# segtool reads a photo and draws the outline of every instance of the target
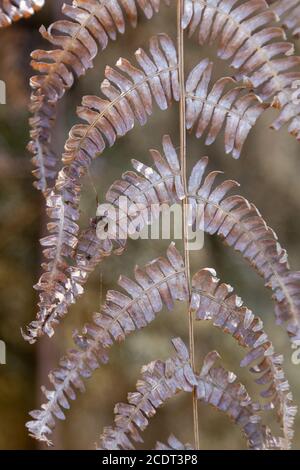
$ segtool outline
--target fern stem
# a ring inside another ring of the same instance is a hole
[[[182,21],[184,4],[184,0],[177,0],[177,34],[178,56],[179,73],[180,93],[180,101],[179,106],[180,110],[179,115],[180,137],[180,154],[182,177],[186,196],[187,194],[186,156],[187,145],[186,138],[186,114],[185,91],[184,57],[184,32],[181,25]],[[186,274],[189,290],[189,300],[191,300],[191,282],[190,269],[189,246],[188,221],[188,201],[187,197],[182,202],[183,212],[183,233],[184,257]],[[196,372],[195,363],[194,325],[193,314],[189,309],[188,318],[189,344],[191,365],[194,372]],[[195,448],[200,449],[199,439],[198,404],[198,402],[195,387],[192,394],[193,410],[193,418],[194,434]]]

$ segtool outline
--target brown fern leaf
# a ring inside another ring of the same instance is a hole
[[[258,53],[260,58],[264,55],[263,63],[265,63],[264,46],[271,40],[277,38],[284,39],[284,33],[281,28],[270,28],[269,25],[278,20],[277,15],[268,6],[265,0],[244,0],[240,2],[237,0],[185,0],[185,13],[182,20],[182,26],[187,29],[191,37],[198,28],[198,42],[202,45],[208,42],[212,44],[218,43],[218,55],[222,60],[227,60],[231,59],[231,65],[239,70],[253,53]]]
[[[105,428],[100,438],[100,444],[98,448],[101,450],[106,449],[112,450],[129,449],[135,449],[132,441],[137,442],[144,442],[139,432],[146,429],[149,423],[149,419],[156,414],[156,410],[170,398],[180,391],[191,392],[197,383],[196,378],[190,365],[190,360],[188,351],[183,342],[178,338],[171,340],[176,351],[176,355],[172,358],[165,361],[155,361],[143,367],[141,372],[142,376],[137,383],[137,392],[127,394],[129,404],[120,403],[115,406],[115,426]]]
[[[121,254],[125,248],[127,240],[128,233],[124,234],[122,227],[125,221],[126,228],[132,226],[139,230],[156,218],[164,204],[172,205],[172,203],[180,201],[184,196],[184,190],[181,180],[179,161],[170,137],[166,135],[163,140],[164,157],[156,150],[149,150],[156,169],[147,166],[133,159],[132,163],[137,172],[127,172],[122,175],[122,179],[115,182],[110,188],[106,195],[105,209],[108,203],[115,208],[115,212],[120,214],[117,228],[114,224],[108,225],[114,230],[104,232],[105,238],[97,237],[97,223],[100,223],[99,216],[91,221],[91,226],[80,235],[75,254],[74,266],[62,265],[62,272],[58,270],[56,279],[52,283],[54,289],[50,290],[45,282],[49,280],[48,272],[44,273],[36,287],[41,291],[40,299],[40,313],[37,319],[28,326],[28,334],[24,334],[25,339],[32,343],[41,335],[45,333],[51,336],[54,332],[53,328],[67,312],[70,305],[75,302],[77,297],[83,293],[83,286],[86,282],[89,275],[104,258],[113,254]],[[120,196],[127,197],[127,205],[131,213],[123,213],[122,208],[119,204]],[[52,243],[57,248],[56,239],[60,229],[57,229],[53,238],[46,237],[41,243]],[[63,235],[68,239],[70,231],[62,229]],[[108,217],[102,217],[104,226],[109,222]],[[50,261],[49,267],[52,273],[54,272],[53,265]],[[101,212],[101,204],[97,212]],[[61,218],[57,223],[61,226]],[[72,254],[69,249],[68,254]],[[73,224],[75,237],[75,228]]]
[[[196,377],[191,368],[189,360],[189,354],[181,339],[177,338],[172,341],[177,353],[174,357],[164,362],[160,361],[155,361],[142,368],[142,377],[137,383],[137,391],[128,395],[128,404],[120,403],[115,406],[115,426],[105,428],[100,438],[100,450],[105,449],[109,450],[134,449],[133,442],[143,442],[140,432],[145,430],[149,423],[149,419],[155,415],[158,408],[179,392],[191,392],[196,384],[198,399],[212,405],[228,414],[234,421],[242,427],[250,448],[264,449],[277,441],[274,437],[272,441],[266,430],[260,423],[260,417],[255,414],[255,409],[244,387],[240,384],[232,384],[236,377],[221,368],[211,370],[213,363],[218,353],[210,353],[206,358],[200,376]]]
[[[258,272],[264,279],[266,287],[272,289],[276,307],[276,317],[279,324],[285,325],[293,343],[297,344],[300,339],[300,272],[294,272],[290,270],[286,251],[281,247],[273,230],[268,226],[255,206],[240,195],[225,196],[232,189],[238,186],[237,182],[230,180],[225,181],[213,189],[214,182],[219,172],[211,172],[203,179],[208,160],[205,156],[195,166],[191,174],[188,187],[189,202],[193,208],[191,212],[191,224],[198,223],[200,229],[204,228],[205,232],[218,235],[226,245],[231,246],[243,256]]]
[[[247,77],[246,82],[251,85],[262,100],[266,102],[281,93],[288,92],[295,80],[300,79],[299,67],[300,63],[300,57],[294,56],[294,45],[286,41],[285,33],[282,29],[271,25],[279,19],[275,12],[270,9],[264,0],[245,0],[236,7],[237,1],[233,0],[185,0],[185,14],[183,18],[183,27],[188,28],[191,36],[198,27],[199,29],[198,38],[201,45],[207,42],[218,43],[218,54],[221,59],[231,59],[231,66],[237,70],[236,78],[239,79]],[[286,93],[286,101],[291,96]],[[297,71],[289,71],[296,67]]]
[[[277,317],[281,323],[285,323],[285,319],[290,317],[291,321],[288,330],[295,344],[299,338],[297,331],[299,304],[299,286],[296,290],[298,273],[292,273],[289,269],[286,258],[286,252],[281,248],[273,231],[267,226],[254,206],[240,196],[233,196],[223,202],[226,193],[238,184],[229,180],[220,185],[222,200],[218,201],[219,207],[216,212],[216,200],[210,199],[214,194],[211,189],[216,172],[212,173],[206,184],[212,184],[207,188],[205,183],[203,188],[204,194],[208,188],[210,192],[204,197],[195,194],[201,189],[201,183],[207,160],[203,159],[198,164],[192,173],[189,194],[191,198],[189,202],[193,207],[204,210],[204,230],[211,234],[217,233],[224,240],[224,235],[218,231],[224,222],[233,224],[234,229],[224,241],[227,243],[236,231],[236,240],[229,245],[242,252],[238,247],[238,240],[249,240],[249,248],[255,251],[249,254],[246,248],[244,256],[259,272],[264,278],[268,287],[272,288],[275,294]],[[152,208],[158,209],[154,215],[158,215],[160,206],[164,204],[170,205],[181,200],[184,194],[180,180],[180,171],[178,159],[174,148],[169,137],[165,136],[163,140],[165,159],[156,151],[151,151],[153,158],[157,160],[157,168],[161,167],[160,175],[154,170],[137,161],[133,161],[134,167],[141,175],[131,172],[124,173],[123,180],[115,182],[107,193],[106,201],[114,204],[117,212],[118,198],[123,195],[129,202],[130,207],[137,205],[137,210],[130,218],[127,213],[120,217],[122,222],[127,219],[125,226],[131,225],[141,230],[146,224],[152,222]],[[49,326],[54,319],[64,316],[70,306],[83,291],[83,286],[86,282],[89,274],[103,258],[112,254],[121,254],[126,245],[126,233],[123,241],[121,230],[112,233],[111,239],[102,240],[97,238],[96,230],[97,220],[92,220],[91,227],[82,234],[76,253],[74,266],[67,268],[65,279],[61,279],[58,288],[59,296],[54,289],[53,294],[52,302],[47,298],[50,307],[47,322]],[[192,223],[198,217],[202,229],[201,212],[194,210]],[[239,222],[235,213],[236,209],[243,210],[242,216]],[[233,213],[228,214],[226,210],[226,203],[232,206]],[[256,224],[256,231],[252,233],[250,223]],[[34,341],[38,334],[31,334],[29,339]],[[37,323],[31,325],[35,331]],[[219,221],[220,227],[213,225]],[[115,247],[113,241],[118,241]],[[138,203],[142,203],[140,210]],[[292,285],[290,279],[294,280]]]
[[[212,320],[214,325],[233,336],[241,346],[250,350],[242,361],[240,366],[247,366],[256,362],[255,366],[249,370],[261,376],[254,381],[268,388],[260,393],[263,398],[268,398],[268,405],[263,405],[263,409],[275,409],[282,427],[284,436],[281,443],[281,447],[290,449],[290,444],[293,437],[293,424],[297,409],[293,404],[290,389],[282,368],[283,357],[274,353],[274,348],[263,328],[262,319],[254,316],[250,309],[244,306],[241,298],[233,293],[233,288],[227,284],[220,283],[214,270],[206,268],[201,270],[193,277],[191,307],[197,320]]]
[[[56,176],[57,159],[51,148],[51,135],[53,124],[55,120],[58,101],[63,97],[65,93],[74,83],[74,79],[85,74],[88,69],[93,67],[93,61],[99,50],[104,50],[107,46],[109,40],[115,40],[118,33],[125,33],[126,16],[133,27],[137,25],[137,5],[147,18],[152,18],[154,11],[159,11],[160,0],[73,0],[72,5],[64,4],[61,11],[68,19],[54,22],[47,30],[42,26],[40,30],[43,37],[57,48],[53,50],[36,50],[32,52],[32,68],[40,74],[32,77],[30,83],[32,91],[30,109],[34,116],[30,119],[31,131],[31,140],[28,147],[34,156],[32,161],[36,168],[34,173],[37,178],[36,187],[45,193],[52,186]],[[163,0],[168,4],[170,0]]]
[[[300,0],[268,0],[267,4],[268,3],[276,14],[278,15],[282,24],[285,29],[291,30],[292,34],[298,39],[300,35]]]
[[[227,77],[219,79],[214,85],[209,93],[208,89],[212,73],[213,63],[207,59],[203,59],[197,66],[193,68],[188,77],[186,83],[186,108],[187,106],[186,125],[187,129],[195,128],[195,134],[197,138],[202,137],[203,133],[208,130],[207,136],[205,142],[206,146],[212,144],[224,126],[225,128],[225,151],[232,154],[233,158],[239,158],[244,143],[250,131],[255,124],[257,120],[267,106],[263,104],[255,94],[248,91],[246,87],[242,86],[236,87],[223,94],[224,89],[227,85],[236,83],[234,79]]]
[[[37,11],[41,9],[44,6],[45,0],[0,0],[0,28],[6,27],[19,20],[23,18],[27,18],[33,15]]]
[[[231,419],[242,427],[245,436],[250,449],[261,450],[282,449],[282,439],[273,436],[269,428],[261,424],[261,418],[256,413],[256,404],[252,403],[251,399],[244,386],[240,383],[236,382],[236,376],[233,372],[229,372],[222,367],[213,367],[216,361],[220,356],[215,350],[206,356],[198,381],[197,392],[197,398],[228,414]]]
[[[105,72],[106,79],[101,83],[101,90],[107,99],[100,98],[95,96],[85,96],[82,101],[82,106],[78,107],[77,115],[87,123],[73,126],[69,134],[69,138],[66,143],[63,158],[65,164],[73,164],[80,168],[88,166],[93,158],[98,154],[102,153],[107,146],[113,145],[117,137],[123,136],[132,129],[136,120],[142,125],[146,124],[148,117],[153,111],[153,97],[161,110],[167,109],[173,99],[179,101],[179,91],[177,53],[171,40],[165,33],[151,38],[150,43],[150,49],[152,60],[141,48],[136,51],[135,56],[140,68],[135,67],[125,59],[121,58],[116,63],[117,70],[107,66]]]
[[[77,349],[69,351],[65,357],[60,360],[59,368],[50,373],[49,378],[55,390],[42,389],[48,401],[39,410],[35,410],[30,413],[34,420],[26,423],[31,436],[50,445],[49,437],[55,424],[55,418],[64,419],[62,408],[69,409],[69,399],[74,400],[76,396],[76,390],[84,391],[83,379],[88,378],[99,365],[108,361],[108,350],[114,342],[124,340],[127,335],[136,330],[144,327],[155,319],[157,313],[161,311],[164,304],[171,310],[175,300],[188,300],[188,290],[183,259],[172,243],[167,251],[167,258],[158,258],[143,268],[135,267],[135,282],[125,277],[121,277],[118,283],[124,290],[126,294],[116,291],[108,291],[105,303],[102,307],[100,313],[94,314],[93,323],[85,326],[81,335],[74,336]]]
[[[184,444],[177,439],[173,434],[171,434],[168,439],[167,444],[158,441],[155,446],[155,450],[196,450],[188,443]]]

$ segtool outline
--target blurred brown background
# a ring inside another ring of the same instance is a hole
[[[168,241],[131,241],[123,257],[110,257],[91,277],[85,294],[72,309],[52,340],[46,339],[31,347],[21,339],[20,328],[32,320],[36,312],[37,297],[32,287],[39,275],[41,253],[38,240],[44,230],[43,199],[32,186],[30,157],[25,149],[28,138],[28,112],[30,65],[29,53],[35,48],[50,48],[40,37],[38,29],[41,24],[47,25],[60,16],[60,7],[63,1],[47,1],[47,8],[28,21],[23,21],[0,32],[0,79],[7,83],[7,105],[0,105],[0,254],[0,338],[7,344],[7,365],[0,365],[0,449],[37,449],[35,442],[28,437],[24,427],[28,411],[40,405],[39,386],[47,382],[47,374],[67,348],[72,345],[72,329],[81,327],[97,309],[108,288],[115,288],[118,277],[121,273],[131,276],[135,264],[142,264],[164,253],[168,245]],[[299,239],[300,223],[299,144],[283,130],[277,133],[268,129],[275,111],[269,111],[259,121],[247,141],[239,162],[224,154],[222,137],[212,146],[207,148],[193,136],[188,137],[189,168],[202,155],[210,156],[210,168],[224,171],[226,176],[241,183],[240,193],[256,204],[271,227],[275,229],[283,246],[287,248],[292,268],[300,269]],[[127,392],[134,390],[141,366],[156,358],[167,358],[171,352],[170,339],[178,335],[187,341],[187,318],[185,305],[178,305],[174,313],[163,312],[155,322],[146,329],[130,336],[125,343],[113,347],[110,364],[98,370],[87,383],[87,393],[79,397],[67,414],[67,421],[58,425],[54,435],[55,449],[91,449],[103,427],[112,423],[114,402],[125,401]],[[285,354],[285,370],[291,385],[296,403],[300,406],[300,366],[292,365],[290,347],[285,333],[275,325],[272,301],[259,276],[231,248],[225,248],[217,238],[206,236],[204,249],[191,255],[192,273],[204,266],[214,267],[222,280],[233,285],[249,307],[262,316],[265,326],[278,351]],[[77,120],[75,112],[83,94],[98,94],[105,64],[113,65],[120,55],[133,59],[133,53],[140,45],[146,48],[150,35],[163,31],[175,38],[175,13],[163,6],[160,13],[148,23],[142,18],[136,31],[129,28],[118,43],[110,43],[108,49],[98,56],[93,69],[72,88],[60,105],[60,115],[55,133],[56,152],[61,153],[68,130]],[[144,129],[138,126],[95,162],[91,173],[100,201],[111,183],[130,167],[131,157],[150,164],[148,148],[160,148],[162,135],[169,132],[175,144],[179,144],[177,113],[179,108],[175,105],[165,112],[156,110]],[[192,441],[191,400],[190,396],[180,395],[161,409],[144,435],[146,448],[152,448],[156,440],[166,440],[171,431],[184,442]],[[230,337],[225,336],[208,324],[197,325],[197,360],[199,367],[204,354],[216,348],[221,354],[226,367],[236,372],[252,394],[256,393],[250,374],[238,367],[242,352]],[[231,449],[246,448],[238,429],[224,416],[211,408],[200,405],[200,445],[204,449]],[[203,57],[216,57],[214,48],[199,48],[194,38],[186,41],[187,71]],[[82,209],[82,226],[96,213],[96,196],[88,179],[84,186]],[[215,79],[230,72],[224,63],[215,59]],[[293,448],[300,448],[300,422],[298,417]],[[277,427],[271,415],[270,423]]]

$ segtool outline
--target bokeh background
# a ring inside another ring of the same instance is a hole
[[[122,257],[111,257],[100,266],[90,279],[85,294],[71,310],[52,340],[44,339],[32,347],[23,341],[19,329],[32,320],[36,312],[37,295],[32,287],[40,274],[41,252],[39,240],[43,233],[45,222],[43,197],[32,187],[30,156],[25,149],[28,138],[28,114],[30,66],[30,52],[37,48],[49,48],[37,31],[41,24],[47,25],[60,17],[61,0],[49,1],[43,10],[28,21],[22,21],[0,32],[0,79],[7,83],[7,105],[0,105],[0,313],[0,338],[7,344],[7,365],[0,365],[0,449],[38,449],[36,442],[28,438],[24,424],[28,418],[27,412],[41,404],[40,385],[48,384],[47,374],[72,343],[72,330],[81,328],[99,306],[108,288],[115,288],[120,273],[131,276],[135,264],[141,265],[164,253],[169,243],[165,241],[131,241]],[[240,193],[258,206],[269,225],[275,229],[283,246],[287,248],[292,269],[300,269],[299,235],[300,231],[300,170],[299,145],[284,129],[276,133],[268,128],[275,112],[267,111],[250,134],[240,160],[236,161],[224,154],[222,136],[212,146],[206,147],[192,135],[188,137],[188,168],[202,155],[210,156],[210,168],[224,171],[226,176],[241,183]],[[169,340],[176,335],[187,341],[187,306],[180,304],[173,313],[165,311],[146,329],[130,336],[125,343],[112,348],[110,364],[99,369],[87,383],[87,391],[76,400],[67,414],[67,420],[57,426],[54,435],[55,449],[92,449],[103,427],[112,423],[114,403],[126,400],[126,392],[134,390],[141,366],[157,358],[166,359],[172,351]],[[278,351],[285,355],[285,371],[291,385],[296,403],[300,406],[300,367],[292,364],[289,343],[283,330],[275,325],[272,300],[261,279],[232,249],[224,247],[218,238],[206,236],[203,250],[192,253],[191,262],[192,273],[205,266],[214,267],[222,280],[233,285],[249,307],[262,316],[266,328]],[[100,202],[111,183],[130,167],[131,157],[151,164],[148,148],[160,148],[162,135],[169,132],[175,144],[179,145],[178,122],[178,105],[164,112],[156,110],[144,129],[138,126],[95,161],[91,170],[92,178],[85,181],[81,208],[83,228],[96,213],[95,186]],[[164,31],[175,38],[175,11],[162,6],[161,13],[148,22],[142,18],[136,30],[128,28],[125,35],[97,57],[94,68],[78,81],[60,104],[54,141],[56,152],[61,153],[69,128],[78,121],[75,112],[83,94],[98,94],[106,63],[112,66],[121,55],[133,60],[133,52],[140,46],[146,47],[152,34]],[[146,449],[152,448],[157,440],[165,441],[171,432],[185,442],[192,441],[191,396],[179,395],[159,411],[144,435]],[[239,368],[242,352],[232,339],[205,322],[196,326],[197,363],[199,368],[205,354],[214,348],[220,352],[225,366],[235,372],[254,396],[258,393],[248,372]],[[226,417],[209,407],[199,405],[201,449],[245,449],[245,442],[238,429]],[[203,57],[212,57],[215,62],[214,77],[218,78],[231,72],[224,63],[217,60],[214,47],[200,48],[194,38],[186,41],[186,65],[187,71]],[[300,422],[297,418],[294,448],[300,448]],[[275,419],[271,414],[268,420],[276,431]]]

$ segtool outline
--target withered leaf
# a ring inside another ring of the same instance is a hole
[[[23,18],[27,18],[33,15],[37,11],[41,9],[44,6],[45,0],[5,0],[0,2],[0,28],[9,26],[13,22],[15,22]]]
[[[32,161],[37,170],[33,172],[37,179],[34,185],[46,195],[48,188],[53,186],[57,172],[58,157],[51,151],[53,122],[55,122],[58,103],[65,93],[73,84],[75,79],[85,74],[87,70],[93,67],[93,63],[98,51],[102,51],[107,47],[109,40],[115,40],[118,33],[124,33],[127,18],[132,27],[137,26],[138,14],[138,8],[142,10],[146,18],[150,19],[159,9],[161,0],[133,0],[129,1],[119,0],[110,1],[96,0],[73,0],[71,4],[64,4],[61,9],[67,20],[59,20],[50,25],[47,29],[43,26],[39,30],[44,39],[54,46],[54,50],[36,50],[32,52],[32,68],[40,74],[31,77],[30,84],[32,90],[30,109],[32,116],[30,120],[31,130],[31,140],[28,147],[33,155]],[[45,0],[14,0],[13,4],[21,2],[24,12],[43,4]],[[0,25],[7,15],[3,19],[0,11]],[[165,4],[169,4],[169,0],[164,0]],[[102,139],[99,135],[93,138]],[[81,128],[77,127],[78,133]],[[95,131],[90,132],[94,135]]]
[[[282,368],[283,358],[274,352],[274,348],[263,328],[262,320],[254,316],[250,310],[244,306],[242,301],[233,291],[232,287],[219,281],[214,271],[206,268],[195,274],[192,281],[192,291],[191,308],[198,320],[211,320],[216,327],[229,334],[244,348],[249,350],[241,362],[241,366],[247,366],[256,363],[257,367],[254,371],[251,367],[251,372],[262,373],[254,382],[268,387],[261,392],[262,397],[268,397],[268,404],[262,404],[262,409],[275,409],[283,431],[284,437],[281,442],[281,447],[289,448],[293,435],[293,426],[296,408],[293,404],[291,392]],[[211,362],[206,361],[205,375],[211,367]],[[259,410],[261,405],[257,405]]]
[[[235,375],[221,367],[215,367],[215,362],[219,355],[215,352],[209,353],[204,360],[203,366],[199,376],[195,375],[191,368],[188,351],[186,347],[179,337],[172,341],[177,354],[164,362],[159,360],[153,362],[142,368],[141,377],[137,383],[137,391],[128,395],[128,404],[120,403],[114,408],[115,416],[114,425],[104,428],[97,448],[101,450],[122,450],[134,449],[134,443],[143,442],[141,434],[147,427],[150,419],[156,414],[156,410],[179,392],[191,392],[196,386],[197,398],[205,403],[209,404],[224,412],[237,424],[241,427],[246,437],[249,449],[268,449],[281,448],[282,443],[280,439],[273,436],[268,428],[261,423],[261,419],[257,412],[256,408],[243,385],[235,381]],[[167,446],[158,442],[155,448],[160,450],[171,449],[192,449],[189,444],[184,445],[173,436],[170,436]]]
[[[69,408],[69,399],[74,400],[76,397],[76,390],[84,391],[83,379],[90,377],[95,369],[108,360],[108,350],[114,342],[124,340],[131,332],[144,327],[154,319],[165,303],[171,309],[175,300],[188,300],[188,290],[183,259],[172,243],[167,251],[167,257],[155,260],[143,268],[135,269],[135,281],[123,277],[119,280],[119,284],[125,292],[107,291],[106,301],[99,312],[94,314],[92,323],[85,326],[81,334],[75,334],[74,339],[77,349],[70,350],[60,361],[58,369],[51,372],[49,378],[55,389],[50,391],[43,389],[47,400],[40,411],[35,410],[31,415],[36,420],[26,423],[31,435],[37,439],[50,444],[49,436],[55,424],[54,417],[62,418],[60,407]],[[174,340],[174,347],[182,360],[188,360],[188,354],[179,341]],[[181,380],[185,382],[190,380],[186,372]],[[175,288],[180,284],[180,289]],[[158,393],[164,393],[163,389]]]
[[[62,197],[52,193],[47,197],[48,213],[55,221],[48,224],[48,231],[52,234],[41,240],[41,244],[46,247],[44,254],[50,262],[44,264],[45,271],[42,275],[36,287],[40,292],[40,311],[36,321],[29,326],[25,338],[32,342],[47,331],[52,336],[54,326],[67,312],[70,305],[76,301],[77,297],[83,293],[83,287],[87,280],[89,275],[101,261],[112,254],[121,255],[126,245],[129,233],[123,233],[122,226],[142,228],[157,218],[164,204],[170,206],[184,197],[184,190],[181,179],[179,160],[170,138],[167,134],[163,139],[164,156],[152,149],[151,153],[155,168],[148,167],[136,160],[131,161],[133,166],[137,173],[127,172],[122,175],[122,180],[117,180],[109,189],[106,195],[106,201],[113,205],[119,215],[116,231],[113,229],[114,225],[109,225],[113,231],[107,230],[104,239],[97,236],[97,218],[91,220],[90,228],[82,232],[77,243],[78,225],[73,221],[78,219],[78,211],[71,204],[78,205],[77,193],[72,194],[70,190],[64,192],[64,199],[68,201],[67,205],[62,204]],[[120,196],[128,198],[128,207],[136,207],[134,214],[126,211],[123,215],[119,200]],[[63,257],[74,257],[74,265],[68,266]],[[161,265],[163,272],[169,268],[162,260]],[[164,300],[167,301],[168,292],[166,291]],[[109,223],[109,216],[105,220]]]
[[[219,236],[225,244],[230,246],[240,253],[258,272],[264,278],[266,287],[272,289],[275,302],[277,321],[286,328],[290,336],[291,342],[296,344],[300,337],[300,273],[291,271],[288,262],[286,250],[281,247],[275,233],[266,223],[256,207],[240,195],[228,195],[229,191],[239,185],[236,181],[227,180],[218,185],[213,186],[219,172],[211,172],[204,178],[208,160],[205,156],[196,165],[192,171],[188,187],[190,204],[192,209],[190,213],[190,223],[198,227],[211,235],[215,234]]]
[[[205,142],[208,145],[212,144],[225,125],[225,149],[226,153],[231,153],[234,158],[239,158],[242,147],[248,134],[265,108],[265,107],[254,93],[249,92],[246,87],[241,86],[235,87],[224,93],[225,87],[229,84],[234,84],[235,82],[232,78],[226,77],[219,79],[209,92],[208,89],[211,77],[213,64],[204,58],[198,65],[193,68],[188,77],[186,83],[186,104],[187,108],[186,117],[186,128],[190,129],[194,128],[196,137],[200,139],[205,131],[208,131]]]

